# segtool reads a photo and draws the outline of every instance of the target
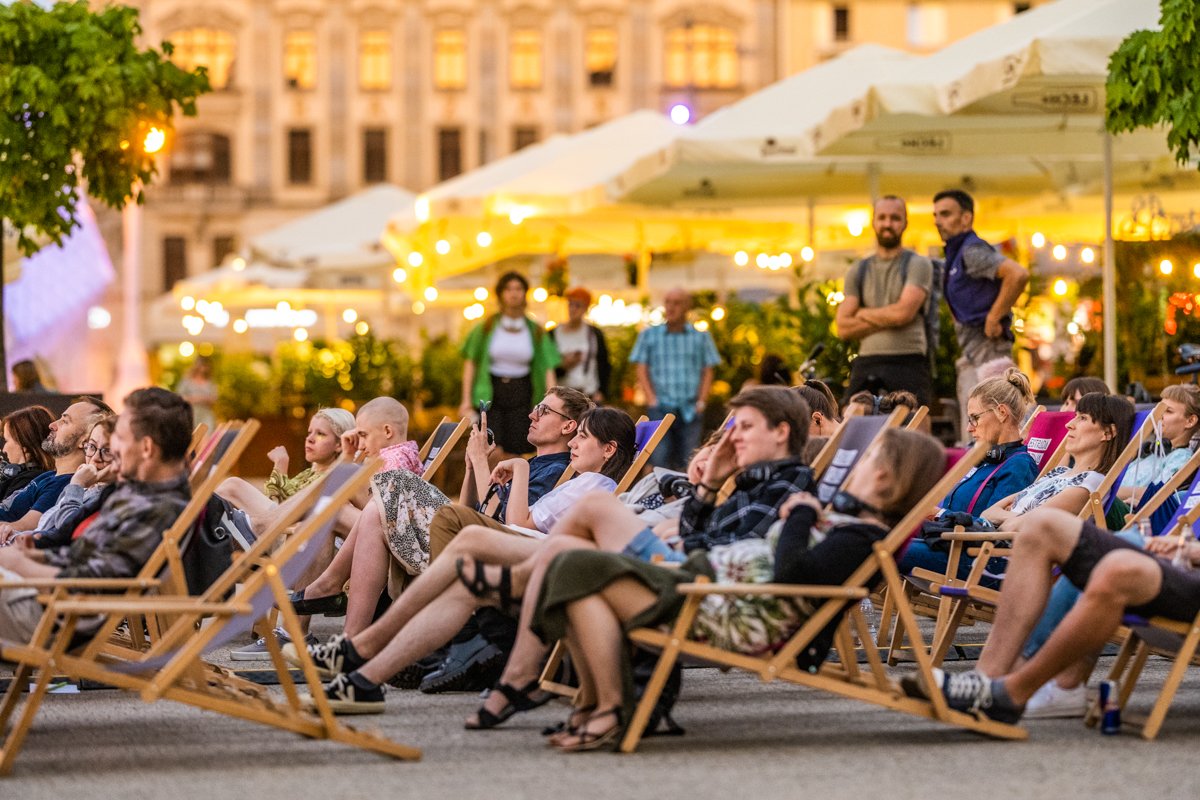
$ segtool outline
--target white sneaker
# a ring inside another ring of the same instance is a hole
[[[1065,689],[1059,686],[1056,680],[1052,679],[1038,689],[1026,704],[1024,718],[1029,719],[1084,718],[1087,708],[1087,688],[1081,685],[1071,689]]]

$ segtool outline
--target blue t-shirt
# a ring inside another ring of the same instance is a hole
[[[19,492],[6,498],[0,506],[0,522],[13,522],[20,519],[31,510],[44,513],[55,505],[62,491],[69,483],[72,477],[70,473],[60,475],[50,471],[38,476]]]

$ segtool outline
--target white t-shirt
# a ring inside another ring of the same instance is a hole
[[[555,523],[565,515],[567,511],[585,495],[594,492],[612,492],[616,487],[616,481],[596,471],[579,474],[545,495],[529,509],[535,527],[543,536],[551,530]]]
[[[566,372],[561,382],[565,386],[578,389],[588,396],[595,394],[599,388],[599,381],[597,363],[597,354],[592,339],[593,333],[586,324],[582,324],[578,330],[572,331],[561,325],[553,333],[560,353],[565,356],[570,353],[578,352],[583,354],[581,362]]]
[[[1018,494],[1014,499],[1010,512],[1016,514],[1021,514],[1038,507],[1066,489],[1080,487],[1090,493],[1096,491],[1105,479],[1099,472],[1089,471],[1069,475],[1070,467],[1062,466],[1054,469]]]
[[[519,320],[519,329],[511,330],[505,324],[513,324],[502,316],[497,322],[492,332],[489,345],[490,373],[498,377],[507,378],[519,378],[530,374],[530,367],[534,354],[533,340],[525,320]]]

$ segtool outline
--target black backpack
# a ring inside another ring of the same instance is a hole
[[[677,659],[646,725],[644,736],[665,735],[682,735],[686,732],[673,719],[670,713],[678,698],[681,690],[682,672],[680,663]],[[652,676],[659,659],[659,653],[634,646],[630,657],[635,697],[640,700]],[[661,724],[664,729],[658,730]]]
[[[202,595],[232,564],[231,508],[225,500],[214,494],[179,544],[184,574],[189,595]]]
[[[940,302],[943,295],[943,282],[944,264],[941,260],[931,259],[932,268],[931,275],[931,283],[926,303],[922,311],[927,348],[927,353],[932,365],[936,355],[940,338]],[[862,301],[866,267],[874,256],[870,256],[857,263],[854,278],[860,301]],[[915,253],[905,247],[901,252],[899,267],[902,287],[907,281],[909,261]]]

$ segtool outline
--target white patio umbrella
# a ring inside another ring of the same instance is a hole
[[[403,188],[387,184],[382,184],[370,188],[250,239],[251,260],[260,259],[274,264],[317,271],[375,271],[392,263],[391,257],[382,246],[381,238],[389,219],[399,214],[411,214],[416,195]]]

